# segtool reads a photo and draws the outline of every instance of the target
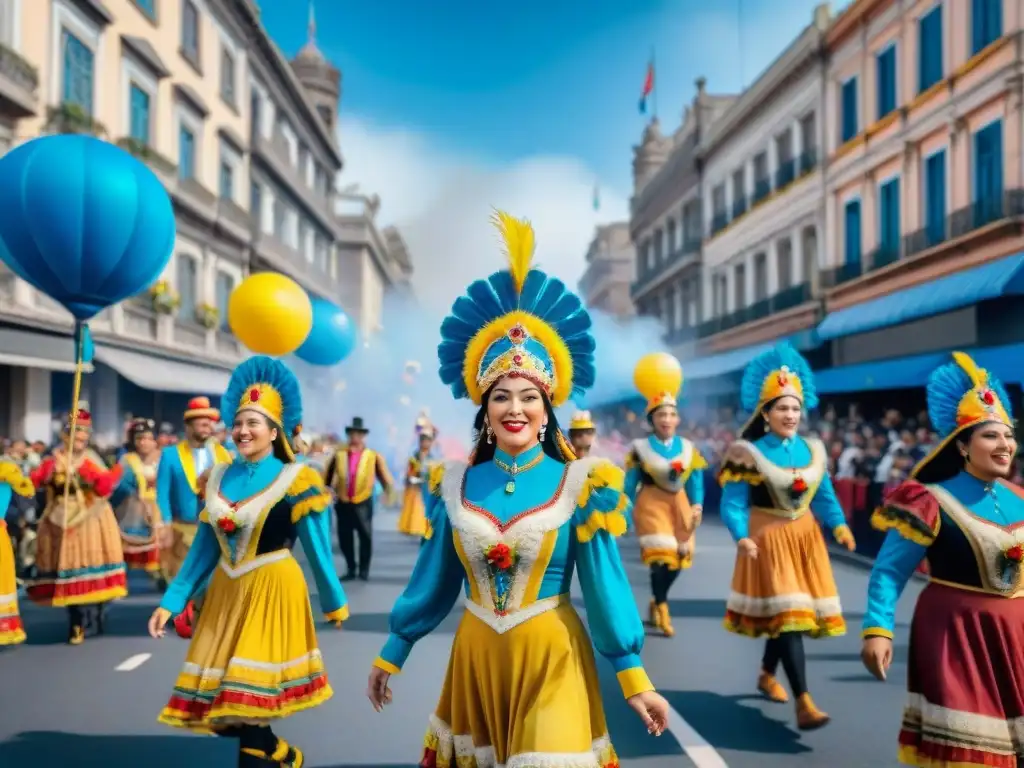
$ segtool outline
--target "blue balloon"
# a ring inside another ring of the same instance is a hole
[[[175,239],[175,222],[172,204],[161,182],[145,164],[112,144],[85,135],[53,135],[33,139],[0,158],[0,259],[17,275],[64,306],[80,322],[87,321],[106,308],[147,289],[161,276],[171,256]]]
[[[322,298],[311,296],[313,315],[312,329],[304,342],[295,353],[298,358],[308,363],[323,366],[330,366],[338,364],[350,354],[356,345],[356,332],[355,325],[343,310]]]

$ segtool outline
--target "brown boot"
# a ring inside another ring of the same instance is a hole
[[[814,703],[809,693],[804,693],[798,697],[796,704],[797,725],[800,730],[813,730],[824,726],[829,723],[830,719],[828,714],[818,709]]]
[[[669,610],[667,603],[659,603],[657,607],[659,622],[658,626],[666,637],[673,637],[675,633],[671,621]]]
[[[659,621],[659,614],[656,601],[652,598],[649,603],[648,624],[653,627],[660,628]]]
[[[68,642],[71,645],[80,645],[84,643],[85,637],[84,627],[79,625],[71,626]]]
[[[757,683],[757,690],[766,698],[770,701],[777,703],[786,703],[790,700],[788,694],[776,677],[766,672],[762,671],[759,675]]]

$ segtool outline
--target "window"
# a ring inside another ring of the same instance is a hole
[[[841,89],[841,132],[840,137],[841,143],[846,143],[855,137],[858,133],[859,122],[858,111],[858,93],[857,80],[855,76],[842,84]]]
[[[183,0],[181,39],[181,48],[184,55],[195,64],[199,65],[199,14],[193,0]]]
[[[260,95],[256,90],[252,90],[250,100],[250,117],[253,135],[257,136],[261,134],[262,120],[262,99]]]
[[[151,19],[156,19],[156,0],[134,0],[135,3],[144,14]]]
[[[897,105],[897,82],[896,47],[894,43],[878,54],[876,58],[877,78],[876,94],[877,98],[877,120],[885,117],[895,110]]]
[[[859,265],[861,261],[861,209],[859,200],[853,200],[846,203],[844,211],[844,251],[845,263],[851,265]]]
[[[942,4],[939,4],[919,19],[919,59],[918,63],[919,77],[919,93],[927,90],[941,80],[943,76],[943,51]]]
[[[195,134],[187,127],[183,124],[179,128],[179,154],[178,163],[179,179],[185,179],[194,178],[196,169],[195,144]]]
[[[737,311],[747,306],[746,295],[746,268],[745,264],[737,264],[734,270],[734,305],[733,310]]]
[[[179,316],[191,321],[195,316],[197,303],[196,294],[198,279],[198,268],[195,259],[179,253],[177,260],[177,287],[180,299]]]
[[[972,0],[971,13],[971,55],[975,55],[1002,36],[1002,10],[1003,0]]]
[[[219,174],[219,194],[222,199],[231,201],[234,197],[234,170],[232,166],[229,162],[222,160],[220,165]]]
[[[1001,121],[996,121],[974,133],[974,224],[978,227],[1002,217],[1003,178],[1003,141]]]
[[[78,38],[66,30],[62,30],[63,81],[63,99],[65,103],[79,105],[90,116],[93,111],[94,77],[94,52]]]
[[[148,146],[151,142],[150,101],[150,94],[134,83],[130,85],[129,105],[130,115],[130,137],[143,144]]]
[[[221,330],[226,331],[230,331],[228,320],[228,309],[230,297],[234,287],[234,280],[232,276],[223,272],[218,272],[216,279],[216,298]]]
[[[235,63],[233,55],[226,47],[222,47],[221,52],[220,87],[220,94],[223,100],[230,105],[234,106],[236,102],[235,84],[236,80]]]
[[[925,163],[925,192],[924,199],[927,245],[932,246],[945,240],[946,202],[946,151],[942,150],[928,157]]]
[[[900,250],[901,227],[900,222],[900,185],[899,178],[894,178],[880,185],[878,202],[879,236],[879,255],[890,260],[899,256]]]
[[[251,182],[250,189],[250,214],[253,220],[261,224],[259,228],[262,232],[262,224],[263,219],[262,210],[262,189],[257,182]]]

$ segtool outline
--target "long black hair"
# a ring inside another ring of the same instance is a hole
[[[543,452],[552,458],[562,463],[567,463],[575,458],[570,445],[561,431],[553,408],[548,397],[542,391],[541,395],[548,420],[544,437],[541,443]],[[487,441],[485,421],[489,399],[493,391],[494,384],[483,394],[482,403],[474,418],[474,447],[470,457],[470,465],[474,466],[493,460],[497,443]]]
[[[994,423],[1004,426],[1001,422],[986,421],[965,428],[951,440],[926,464],[920,467],[914,478],[923,483],[933,484],[951,479],[966,469],[969,463],[969,459],[961,454],[959,445],[968,446],[975,432]],[[1007,477],[1012,477],[1016,471],[1016,457],[1011,457],[1011,463]]]

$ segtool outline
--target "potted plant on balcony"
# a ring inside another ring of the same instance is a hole
[[[157,170],[169,174],[173,173],[177,168],[176,164],[171,161],[143,141],[134,137],[126,136],[117,140],[116,145],[141,160]]]
[[[166,280],[160,280],[149,289],[149,293],[154,311],[160,314],[164,314],[169,315],[174,313],[180,305],[180,298],[176,292],[172,289]]]
[[[205,303],[201,303],[196,308],[196,319],[204,328],[212,330],[216,328],[220,319],[219,309],[212,305]]]
[[[105,126],[94,118],[82,105],[70,102],[63,102],[57,105],[48,107],[45,130],[56,133],[79,133],[100,136],[107,134]]]

